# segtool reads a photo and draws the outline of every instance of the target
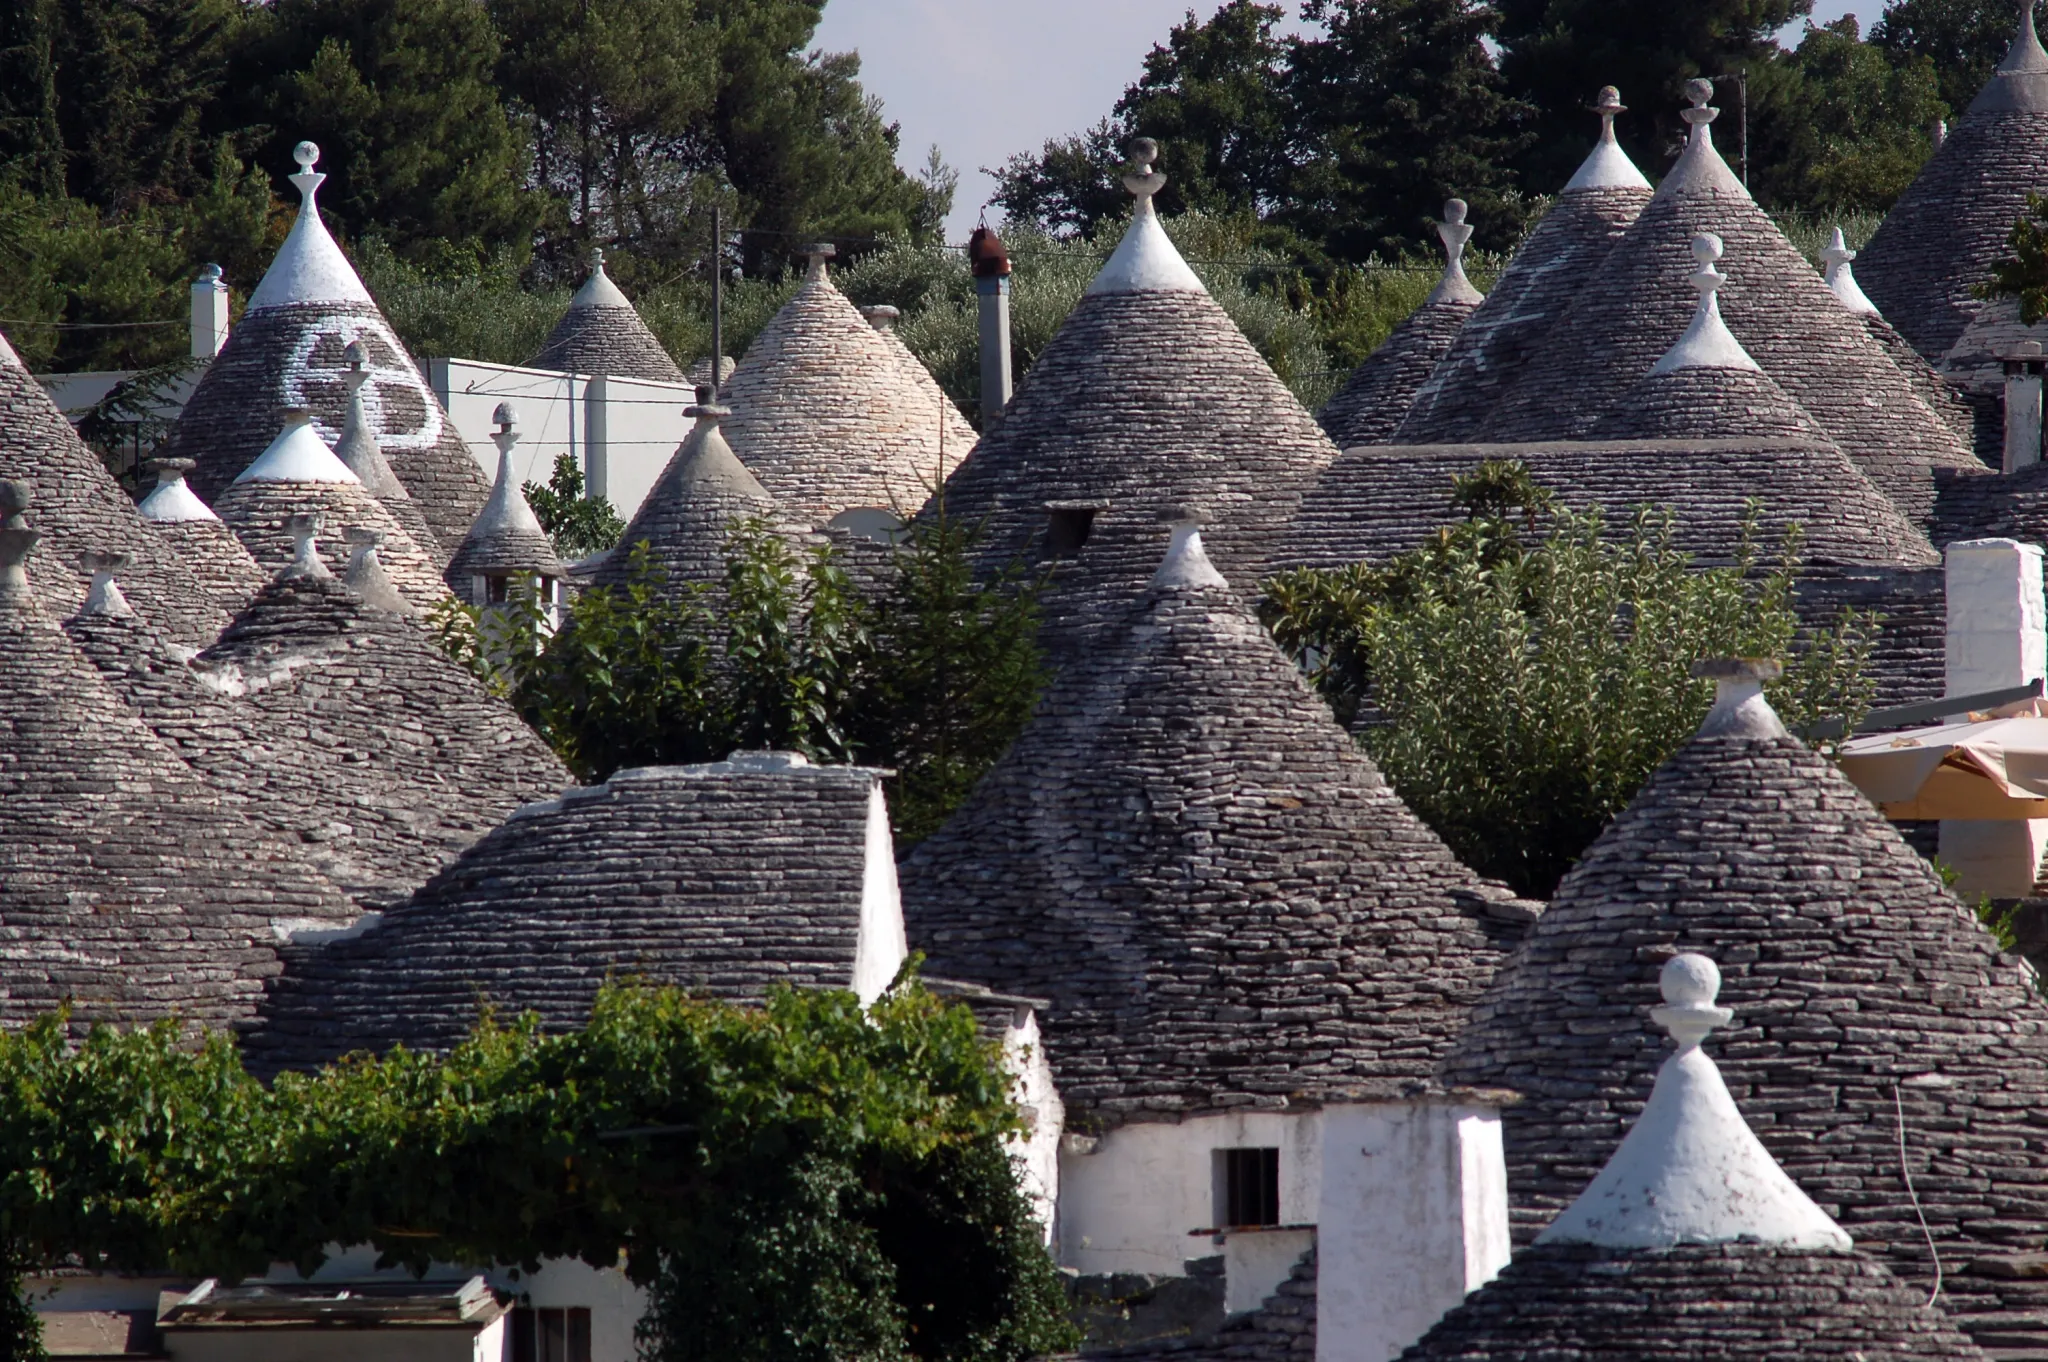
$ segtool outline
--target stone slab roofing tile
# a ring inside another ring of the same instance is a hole
[[[900,867],[910,941],[936,973],[1050,999],[1040,1018],[1049,1060],[1069,1113],[1103,1125],[1406,1091],[1424,1079],[1520,929],[1502,906],[1507,894],[1468,871],[1404,806],[1206,559],[1184,523],[1159,584],[1126,603],[1122,621],[1056,677],[1023,733],[944,828],[920,844]]]
[[[591,375],[614,375],[680,384],[686,381],[682,370],[659,342],[629,300],[604,271],[602,249],[592,249],[590,273],[528,367]]]
[[[266,580],[266,575],[234,534],[186,485],[185,476],[193,467],[188,460],[156,459],[149,464],[159,479],[156,487],[137,508],[156,534],[172,548],[182,569],[231,612],[244,608]]]
[[[1417,394],[1398,431],[1386,437],[1404,444],[1476,440],[1495,403],[1524,365],[1534,358],[1582,285],[1651,198],[1650,186],[1613,139],[1612,119],[1625,109],[1614,87],[1604,87],[1593,108],[1602,118],[1602,132],[1594,149],[1520,247]]]
[[[168,544],[162,542],[123,491],[0,337],[0,477],[29,483],[35,495],[35,524],[44,537],[34,586],[53,619],[72,613],[84,599],[87,584],[73,569],[82,553],[99,549],[129,554],[128,587],[138,605],[151,611],[180,643],[201,647],[224,625],[229,606],[201,587]]]
[[[288,846],[242,817],[152,733],[60,631],[30,588],[21,563],[37,539],[32,529],[0,527],[0,801],[8,811],[0,830],[0,1024],[18,1025],[69,1002],[75,1026],[168,1018],[223,1027],[251,1015],[265,978],[276,972],[279,935],[303,921],[346,922],[354,906]]]
[[[1706,232],[1724,239],[1730,258],[1740,263],[1718,295],[1719,308],[1752,357],[1910,518],[1923,524],[1933,511],[1933,467],[1982,468],[1980,463],[1936,414],[1728,171],[1707,132],[1713,110],[1695,104],[1692,141],[1646,208],[1581,289],[1544,352],[1523,369],[1482,430],[1484,439],[1563,439],[1583,436],[1655,362],[1695,309],[1685,282],[1692,238]]]
[[[813,527],[855,508],[893,509],[907,519],[951,473],[972,447],[959,441],[959,413],[943,397],[935,404],[928,389],[906,378],[901,358],[826,276],[825,251],[817,251],[804,284],[760,332],[720,391],[720,400],[733,411],[724,431],[738,457],[789,512]]]
[[[1925,1300],[1933,1275],[1926,1236],[1940,1247],[1945,1304],[1962,1329],[1989,1345],[2042,1347],[2048,1283],[1972,1273],[1970,1263],[2037,1247],[2048,1226],[2048,1157],[2032,1134],[2033,1113],[2048,1099],[2048,1011],[2028,967],[1998,944],[1853,786],[1805,744],[1755,727],[1717,728],[1713,722],[1658,770],[1567,877],[1511,965],[1496,979],[1442,1072],[1445,1081],[1509,1086],[1524,1098],[1502,1110],[1513,1223],[1525,1237],[1579,1193],[1641,1107],[1665,1049],[1638,1021],[1656,996],[1647,967],[1683,950],[1717,959],[1736,1021],[1717,1051],[1721,1072],[1758,1138],[1807,1194]],[[1777,1280],[1795,1267],[1781,1260],[1755,1268]]]
[[[1947,353],[1986,304],[1972,296],[1971,288],[1989,276],[1991,265],[2007,254],[2007,236],[2025,210],[2027,195],[2048,190],[2048,60],[2036,34],[2030,6],[2021,5],[2020,29],[2004,61],[1886,216],[1861,253],[1860,283],[1882,313],[1928,361],[1943,367]]]
[[[735,1001],[759,1001],[774,986],[853,988],[880,796],[879,773],[860,767],[813,767],[764,754],[737,754],[731,763],[622,771],[601,786],[571,789],[556,799],[520,810],[361,936],[295,955],[274,988],[263,1022],[244,1042],[255,1063],[268,1067],[314,1065],[352,1049],[447,1048],[463,1038],[484,1005],[537,1013],[550,1030],[581,1026],[603,982],[641,978]],[[886,814],[881,814],[880,870],[888,870]]]

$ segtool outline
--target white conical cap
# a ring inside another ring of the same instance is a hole
[[[1990,79],[1969,107],[1968,112],[2048,112],[2048,52],[2039,40],[2033,11],[2035,0],[2019,0],[2020,10],[2018,31],[2010,48]]]
[[[1727,165],[1713,144],[1710,127],[1720,110],[1707,104],[1713,95],[1712,81],[1696,78],[1687,83],[1686,91],[1691,107],[1681,111],[1681,117],[1691,126],[1687,144],[1679,159],[1657,188],[1655,198],[1664,199],[1680,195],[1729,194],[1749,198],[1748,192]]]
[[[1207,292],[1204,286],[1165,233],[1153,203],[1153,197],[1166,183],[1165,175],[1152,169],[1158,147],[1150,138],[1138,138],[1131,147],[1132,170],[1122,181],[1136,201],[1131,222],[1117,248],[1087,289],[1086,295],[1150,292]]]
[[[1606,85],[1600,92],[1593,109],[1601,118],[1601,132],[1595,146],[1563,189],[1563,193],[1606,188],[1649,188],[1649,182],[1617,143],[1613,128],[1615,116],[1626,111],[1616,87]]]
[[[1172,526],[1168,548],[1152,582],[1154,588],[1190,589],[1228,586],[1227,581],[1209,559],[1201,538],[1200,527],[1205,517],[1191,510],[1173,508],[1161,513],[1161,518]]]
[[[1693,236],[1692,251],[1699,268],[1689,278],[1701,297],[1688,328],[1652,368],[1652,375],[1690,368],[1713,368],[1760,372],[1760,367],[1726,326],[1718,310],[1716,293],[1727,277],[1714,267],[1725,250],[1720,236],[1704,232]]]
[[[1700,1041],[1716,1027],[1728,1025],[1733,1013],[1713,1004],[1721,982],[1717,966],[1704,955],[1686,953],[1666,962],[1660,980],[1666,1005],[1652,1010],[1651,1017],[1670,1032],[1680,1049],[1659,1071],[1649,1102],[1608,1163],[1583,1193],[1536,1239],[1538,1244],[1583,1243],[1630,1250],[1742,1241],[1807,1250],[1847,1250],[1853,1246],[1850,1236],[1798,1188],[1756,1137],[1737,1108],[1714,1061],[1700,1049]]]
[[[1860,315],[1879,316],[1879,310],[1861,289],[1854,276],[1850,265],[1859,253],[1848,248],[1842,228],[1838,225],[1833,230],[1831,241],[1821,252],[1824,269],[1824,282],[1850,312]]]
[[[568,308],[572,310],[605,307],[625,308],[631,306],[629,300],[609,277],[604,268],[604,254],[602,249],[593,247],[589,256],[590,271],[586,280],[572,298]]]
[[[472,526],[471,537],[489,539],[512,534],[546,536],[541,523],[524,495],[522,482],[515,472],[513,458],[519,437],[515,429],[516,413],[509,402],[500,402],[492,417],[499,427],[492,437],[499,450],[498,468],[491,493]]]
[[[257,459],[235,479],[236,483],[259,481],[361,484],[360,480],[322,440],[311,424],[310,413],[301,407],[287,411],[285,427]]]
[[[311,170],[320,155],[317,145],[305,140],[294,149],[294,158],[301,170],[289,178],[302,195],[300,210],[287,237],[247,304],[247,312],[301,303],[342,303],[374,306],[374,300],[322,222],[315,202],[316,191],[327,176]]]
[[[202,521],[218,521],[218,517],[187,484],[186,476],[194,466],[194,461],[186,459],[161,459],[153,461],[159,484],[138,504],[138,510],[144,519],[162,523]]]

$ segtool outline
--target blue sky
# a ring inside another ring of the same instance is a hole
[[[861,52],[863,82],[902,126],[902,159],[907,170],[921,167],[933,143],[963,175],[949,227],[949,240],[964,241],[994,183],[978,169],[999,166],[1011,153],[1036,149],[1048,138],[1081,130],[1105,114],[1125,87],[1140,75],[1143,57],[1190,8],[1213,13],[1213,0],[890,0],[830,0],[814,44],[828,50]],[[1854,12],[1866,25],[1882,11],[1880,0],[1818,0],[1814,17],[1821,22]]]

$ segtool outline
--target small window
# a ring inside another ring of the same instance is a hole
[[[586,1308],[540,1308],[520,1307],[513,1311],[508,1321],[511,1332],[511,1362],[591,1362],[591,1311]]]
[[[1045,556],[1056,559],[1069,558],[1078,553],[1090,536],[1097,509],[1090,507],[1053,507],[1049,511]]]
[[[1219,1163],[1217,1223],[1225,1227],[1270,1226],[1280,1224],[1279,1177],[1279,1148],[1230,1148],[1215,1151]]]
[[[510,598],[510,579],[502,576],[488,576],[484,579],[486,584],[486,604],[506,604]]]

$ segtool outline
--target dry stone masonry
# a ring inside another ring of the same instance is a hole
[[[529,367],[595,376],[612,375],[680,384],[686,381],[683,373],[624,294],[605,272],[603,250],[592,248],[589,274]]]

